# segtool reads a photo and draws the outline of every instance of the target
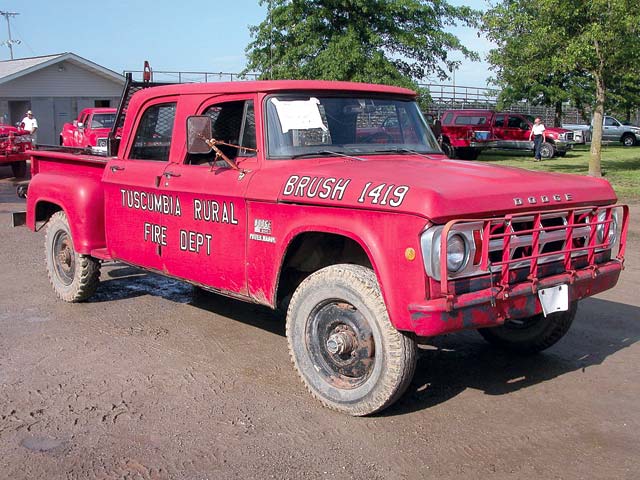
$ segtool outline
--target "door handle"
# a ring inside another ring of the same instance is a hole
[[[115,173],[116,171],[120,171],[125,170],[125,167],[117,166],[118,165],[114,165],[110,167],[110,170]]]
[[[181,175],[182,174],[171,172],[164,172],[163,175],[168,179],[172,177],[180,177]]]

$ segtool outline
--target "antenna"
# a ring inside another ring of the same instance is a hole
[[[11,35],[10,22],[10,17],[14,17],[20,14],[19,13],[13,12],[0,11],[0,15],[5,17],[7,23],[8,35],[8,40],[4,42],[0,43],[1,46],[8,46],[10,53],[10,57],[12,61],[14,59],[13,52],[13,44],[19,44],[22,42],[19,40],[13,40]]]
[[[268,6],[269,26],[269,53],[270,57],[269,62],[270,60],[269,69],[269,79],[272,80],[273,78],[272,67],[273,69],[273,41],[272,37],[273,35],[272,12],[272,2],[273,1],[269,0]]]

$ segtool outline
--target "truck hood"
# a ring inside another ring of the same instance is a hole
[[[585,176],[530,171],[518,168],[497,166],[485,163],[451,160],[439,155],[425,156],[398,156],[361,157],[364,161],[340,159],[285,162],[287,174],[281,182],[278,198],[279,202],[376,209],[421,215],[437,223],[456,218],[476,218],[502,215],[511,212],[546,209],[557,209],[573,206],[609,204],[617,199],[608,181]]]

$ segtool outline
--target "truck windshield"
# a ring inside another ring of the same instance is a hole
[[[283,95],[269,97],[266,102],[267,120],[268,154],[269,159],[300,158],[331,155],[387,154],[397,152],[440,153],[437,142],[415,102],[394,97]]]
[[[115,121],[116,113],[108,113],[104,114],[94,114],[91,123],[91,129],[103,128],[107,128],[111,129]]]

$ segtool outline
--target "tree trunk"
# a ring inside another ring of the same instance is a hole
[[[602,73],[600,72],[594,72],[594,77],[596,85],[596,98],[595,107],[593,112],[592,127],[593,127],[590,153],[589,168],[588,174],[591,176],[601,177],[601,152],[603,125],[605,94],[606,90]]]
[[[559,128],[562,126],[562,120],[563,112],[562,103],[563,102],[559,101],[555,103],[554,127]]]

